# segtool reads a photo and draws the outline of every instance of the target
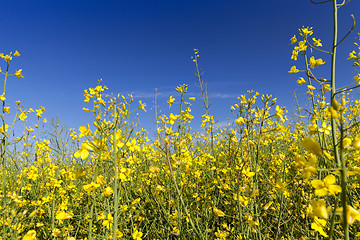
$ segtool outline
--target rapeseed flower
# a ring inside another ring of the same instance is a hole
[[[36,237],[36,231],[34,230],[29,230],[26,235],[21,239],[24,240],[34,240],[38,239]]]
[[[311,185],[315,188],[315,195],[320,196],[324,196],[330,194],[330,195],[334,195],[340,192],[341,192],[341,188],[339,185],[335,185],[336,179],[334,175],[330,174],[331,175],[327,175],[323,180],[324,181],[316,179],[311,181]]]

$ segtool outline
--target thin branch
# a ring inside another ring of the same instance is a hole
[[[341,91],[336,92],[334,95],[344,92],[354,89],[358,88],[359,86],[360,88],[360,85],[357,85],[357,86],[347,89],[345,89]]]
[[[332,53],[318,48],[313,46],[312,44],[309,44],[311,43],[307,40],[307,36],[305,39],[307,43],[310,47],[311,48],[316,49],[317,50],[331,55]]]
[[[311,3],[316,4],[321,4],[333,1],[334,0],[328,0],[320,2],[316,2],[312,0],[310,0]]]
[[[337,8],[339,8],[345,5],[351,1],[352,0],[348,0],[348,1],[342,4],[340,4],[342,5]]]
[[[353,31],[355,27],[355,22],[356,24],[354,16],[352,13],[351,16],[353,20],[353,25],[347,34],[334,46],[336,47],[344,40],[346,39],[349,34]]]

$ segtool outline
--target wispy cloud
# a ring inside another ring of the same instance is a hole
[[[209,96],[211,98],[216,98],[225,99],[232,98],[236,98],[240,95],[239,94],[235,94],[221,93],[220,93],[210,93]]]

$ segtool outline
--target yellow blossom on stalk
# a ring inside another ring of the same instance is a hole
[[[142,102],[140,99],[138,109],[141,109],[146,112],[146,108],[145,110],[146,105],[147,104],[143,103]]]
[[[249,167],[245,169],[243,169],[242,173],[248,177],[252,177],[256,174],[255,173],[250,171],[250,167]]]
[[[175,97],[174,99],[171,95],[170,98],[171,99],[166,102],[169,104],[169,109],[174,102],[175,100]]]
[[[2,53],[0,56],[1,57],[7,62],[9,63],[12,59],[12,52],[9,52],[11,53],[4,56]]]
[[[316,88],[314,86],[310,85],[307,86],[310,91],[316,90]]]
[[[352,146],[357,149],[360,149],[360,136],[359,136],[355,137],[355,138],[353,142]]]
[[[23,78],[25,77],[21,74],[22,70],[23,69],[18,69],[20,70],[16,71],[14,75],[18,78],[20,77]]]
[[[324,199],[319,199],[321,200],[312,200],[310,204],[310,215],[313,216],[319,217],[324,219],[328,219],[328,212],[326,207],[326,203]]]
[[[96,182],[101,185],[107,184],[106,183],[106,181],[103,175],[99,175],[98,177],[97,175]]]
[[[40,109],[35,111],[38,113],[36,115],[38,118],[42,118],[43,111]]]
[[[297,42],[297,40],[296,35],[294,35],[290,40],[292,45],[293,44]]]
[[[347,58],[347,60],[352,59],[357,59],[356,55],[355,57],[356,52],[355,51],[351,51],[353,52],[349,53],[349,58]]]
[[[351,146],[352,140],[348,138],[344,138],[342,142],[344,148],[347,148]]]
[[[52,236],[57,237],[61,237],[62,235],[61,230],[58,229],[58,228],[54,228],[56,229],[53,229],[52,234]]]
[[[360,84],[360,74],[356,74],[358,75],[354,76],[354,78],[357,84]]]
[[[27,117],[27,116],[23,111],[19,116],[19,120],[24,121]]]
[[[319,128],[318,130],[319,132],[323,132],[324,134],[329,135],[331,130],[331,126],[329,125],[328,127],[327,125],[324,121],[322,124],[322,128]]]
[[[213,211],[216,215],[220,217],[224,217],[225,215],[225,213],[219,209],[215,207],[213,207]]]
[[[300,86],[304,83],[305,83],[307,82],[303,79],[305,78],[300,77],[297,81],[297,82]]]
[[[304,26],[300,29],[299,30],[300,35],[304,37],[311,36],[313,34],[312,27],[304,27]]]
[[[97,184],[93,182],[90,182],[92,183],[83,186],[83,190],[84,190],[89,194],[94,190],[100,187],[100,184]]]
[[[283,109],[282,109],[278,106],[277,105],[275,111],[276,109],[276,111],[274,115],[275,116],[280,118],[282,122],[285,122],[285,120],[283,116],[284,112]]]
[[[305,137],[302,141],[302,147],[309,151],[310,152],[317,155],[321,155],[322,154],[322,150],[320,145],[317,141],[310,137]]]
[[[315,59],[313,55],[310,59],[310,67],[313,68],[318,66],[321,65],[325,64],[325,62],[320,58],[316,60]]]
[[[241,117],[239,117],[239,118],[235,120],[235,123],[239,125],[244,124],[245,123],[245,119]]]
[[[326,225],[326,220],[317,218],[316,216],[314,219],[314,221],[311,225],[311,228],[315,230],[321,234],[322,236],[327,237],[328,237],[328,236],[323,229]]]
[[[110,213],[107,215],[107,219],[102,222],[102,225],[109,229],[112,225],[113,223],[113,218],[111,214]]]
[[[178,117],[178,116],[171,113],[170,114],[169,118],[169,122],[172,126],[175,122],[175,121]]]
[[[0,126],[0,133],[4,134],[4,133],[8,132],[8,130],[9,126],[7,124],[3,124],[5,125]]]
[[[297,66],[292,66],[290,70],[290,71],[287,72],[292,73],[296,73],[300,71],[295,67]]]
[[[187,91],[187,86],[188,85],[185,84],[177,86],[175,90],[180,93],[186,93]]]
[[[65,212],[65,211],[61,211],[56,214],[56,219],[59,220],[63,220],[70,219],[74,216],[72,214],[68,213]]]
[[[141,201],[141,199],[139,198],[137,198],[130,204],[135,205]]]
[[[313,125],[309,124],[311,125],[308,125],[309,132],[307,133],[310,135],[315,135],[313,134],[317,133],[318,129],[318,125],[314,123]]]
[[[296,61],[298,56],[298,51],[294,50],[292,52],[291,60],[292,59]]]
[[[304,51],[308,48],[307,47],[305,39],[304,41],[300,41],[299,44],[299,46],[295,46],[294,49],[294,50],[298,52],[303,51]]]
[[[13,56],[17,57],[20,56],[20,53],[16,50]]]
[[[315,42],[313,44],[318,47],[321,47],[322,46],[321,41],[320,39],[317,40],[314,38],[311,39]]]
[[[84,136],[91,136],[92,134],[92,132],[91,132],[89,124],[87,124],[87,127],[83,126],[80,126],[79,128],[80,134],[79,136],[80,138]]]
[[[0,94],[0,100],[5,101],[6,100],[5,95],[6,94],[2,94],[1,96]]]
[[[356,220],[360,221],[360,212],[352,207],[353,206],[347,205],[346,207],[347,223],[350,225],[352,225],[355,221]],[[343,208],[341,207],[335,210],[336,213],[343,213]],[[341,217],[342,219],[342,216]]]
[[[89,153],[89,151],[93,149],[90,145],[88,141],[84,141],[81,145],[79,151],[78,150],[75,154],[74,152],[74,157],[78,158],[81,157],[81,159],[86,159],[88,157]]]
[[[106,197],[108,197],[112,195],[113,193],[113,189],[110,187],[106,187],[103,191],[101,195],[101,196]]]
[[[135,151],[139,151],[140,149],[140,145],[139,147],[136,143],[136,141],[137,140],[133,139],[132,140],[127,142],[126,145],[127,147],[128,145],[129,150],[133,152]]]
[[[315,189],[315,195],[320,196],[324,196],[330,194],[330,195],[334,195],[340,192],[341,192],[341,188],[339,185],[335,185],[336,179],[334,175],[330,174],[329,174],[323,180],[317,180],[319,179],[313,180],[312,179],[311,184]]]
[[[36,231],[34,230],[29,230],[26,235],[21,239],[24,240],[34,240],[38,239],[36,237]]]
[[[135,227],[134,232],[132,235],[133,239],[136,240],[142,240],[143,233],[138,231]]]

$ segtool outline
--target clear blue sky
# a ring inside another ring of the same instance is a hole
[[[322,39],[323,48],[329,50],[332,39],[332,19],[331,4],[313,5],[307,0],[250,1],[232,0],[170,0],[134,0],[128,1],[102,0],[63,0],[59,1],[17,0],[1,2],[1,52],[19,51],[22,55],[13,61],[12,71],[22,67],[24,79],[13,78],[8,84],[6,98],[9,103],[20,99],[25,107],[38,108],[41,104],[48,111],[43,115],[49,119],[59,116],[61,122],[69,127],[77,127],[90,121],[89,113],[82,112],[82,108],[88,106],[83,101],[83,89],[97,85],[97,79],[102,78],[104,84],[109,88],[108,93],[132,94],[140,97],[147,104],[148,113],[141,113],[145,127],[155,129],[151,123],[154,93],[156,87],[160,94],[158,99],[164,114],[168,112],[166,102],[170,95],[177,96],[173,89],[178,85],[185,83],[189,85],[189,96],[197,97],[193,111],[198,120],[202,110],[198,107],[200,103],[199,91],[195,86],[194,65],[190,58],[195,47],[200,50],[199,64],[205,72],[204,79],[208,84],[213,114],[220,123],[230,116],[230,106],[236,101],[236,97],[251,89],[266,94],[271,94],[278,98],[278,104],[293,109],[292,91],[298,89],[301,94],[305,88],[298,88],[296,81],[299,75],[287,74],[290,67],[296,63],[290,59],[292,48],[289,40],[301,26],[313,26],[316,38]],[[351,81],[354,73],[347,58],[348,54],[353,48],[352,41],[359,30],[358,26],[347,42],[339,48],[338,61],[339,70],[338,81]],[[340,39],[352,25],[351,12],[360,21],[360,2],[355,0],[340,9]],[[328,63],[322,67],[327,78],[330,58],[317,53]]]

